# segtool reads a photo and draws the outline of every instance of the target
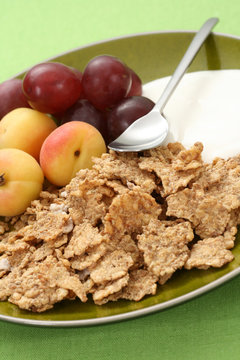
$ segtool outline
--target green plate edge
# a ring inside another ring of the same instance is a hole
[[[236,238],[236,244],[233,250],[235,258],[231,263],[220,269],[199,270],[195,269],[190,271],[183,270],[177,271],[169,281],[158,289],[156,295],[146,297],[138,302],[122,301],[112,302],[98,307],[91,300],[85,304],[77,300],[71,301],[65,301],[55,305],[53,309],[39,314],[21,310],[16,306],[7,302],[0,302],[0,319],[21,324],[56,327],[61,326],[78,326],[93,325],[122,320],[147,314],[167,308],[198,296],[224,283],[240,273],[240,230]],[[82,71],[90,59],[101,54],[108,54],[116,56],[123,60],[128,66],[133,68],[139,75],[144,83],[172,74],[194,36],[194,32],[176,32],[160,32],[137,34],[105,41],[78,48],[45,61],[57,61],[76,68]],[[233,69],[240,69],[240,38],[231,35],[212,33],[208,38],[187,72],[206,70]],[[27,70],[15,76],[22,78]]]

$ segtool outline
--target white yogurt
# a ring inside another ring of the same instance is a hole
[[[214,71],[203,71],[185,74],[175,91],[164,108],[164,114],[169,123],[169,133],[164,144],[176,141],[180,142],[187,148],[191,147],[195,141],[200,141],[204,144],[203,159],[208,162],[212,161],[216,157],[221,157],[225,159],[235,155],[240,154],[240,70],[216,70]],[[151,99],[156,102],[167,84],[169,77],[165,77],[148,83],[143,86],[143,95]]]

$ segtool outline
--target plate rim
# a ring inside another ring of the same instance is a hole
[[[57,57],[61,57],[69,54],[70,53],[84,49],[94,46],[110,42],[125,39],[127,39],[140,36],[159,35],[164,34],[182,34],[187,33],[192,34],[196,34],[197,30],[163,30],[159,31],[151,31],[135,33],[108,38],[104,40],[95,41],[87,44],[71,48],[69,50],[63,51],[57,54],[58,55],[51,56],[42,60],[39,62],[35,63],[5,80],[3,81],[6,81],[17,77],[22,75],[26,72],[33,66],[34,66],[43,62],[51,61],[57,58]],[[234,35],[226,33],[218,32],[211,32],[211,34],[213,34],[217,36],[220,36],[234,39],[240,41],[240,35]]]
[[[137,318],[147,315],[170,308],[200,296],[222,285],[240,274],[240,265],[238,267],[217,279],[205,285],[190,292],[167,301],[140,309],[127,312],[115,315],[90,319],[68,320],[40,320],[28,319],[0,314],[0,320],[17,324],[33,326],[48,327],[84,327],[88,326],[99,325]],[[40,62],[44,62],[51,61],[57,58],[79,50],[113,41],[141,36],[168,34],[173,34],[196,33],[194,30],[164,30],[160,31],[154,31],[140,32],[123,35],[93,42],[83,45],[61,52]],[[212,34],[233,39],[240,40],[240,36],[219,32],[212,32]],[[8,80],[15,78],[23,74],[30,69],[33,65],[7,79]]]
[[[29,319],[14,317],[6,315],[0,315],[0,320],[4,320],[4,321],[18,324],[35,326],[46,327],[84,327],[118,322],[135,318],[137,318],[170,308],[198,297],[210,291],[215,289],[240,274],[240,265],[237,268],[215,280],[205,285],[190,292],[170,300],[141,309],[127,312],[120,314],[103,317],[89,319],[75,320],[39,320]]]

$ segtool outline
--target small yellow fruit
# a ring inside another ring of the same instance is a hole
[[[16,148],[24,151],[33,156],[37,160],[39,160],[39,155],[42,144],[46,138],[56,127],[56,125],[52,118],[45,114],[35,110],[28,108],[18,108],[13,110],[3,117],[0,122],[0,149],[7,148]]]
[[[80,169],[89,168],[93,165],[92,157],[98,157],[102,155],[102,153],[106,152],[106,146],[103,138],[99,131],[94,127],[87,123],[79,121],[71,121],[60,126],[47,137],[42,146],[40,154],[40,163],[46,178],[53,184],[59,186],[63,186],[67,185]]]
[[[37,199],[42,189],[42,185],[44,180],[44,176],[41,168],[36,160],[30,155],[23,151],[18,149],[7,148],[5,149],[0,149],[0,216],[14,216],[23,213],[30,204],[32,200]]]

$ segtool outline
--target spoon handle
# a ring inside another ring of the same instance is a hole
[[[200,30],[196,33],[186,52],[173,74],[167,85],[160,98],[157,102],[155,106],[162,112],[168,100],[172,94],[178,84],[190,65],[206,39],[210,33],[212,29],[219,20],[218,18],[209,18],[203,25]]]

